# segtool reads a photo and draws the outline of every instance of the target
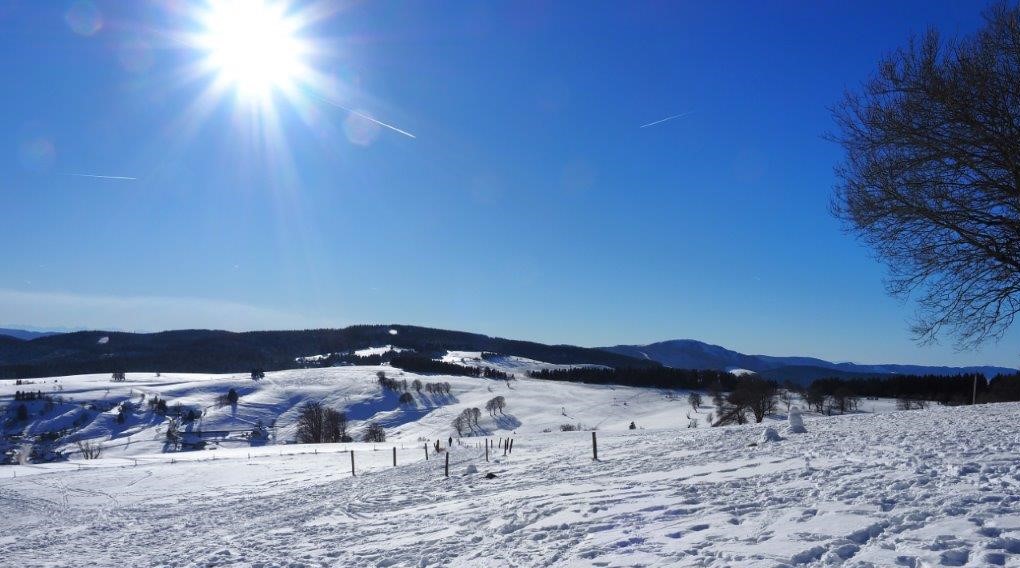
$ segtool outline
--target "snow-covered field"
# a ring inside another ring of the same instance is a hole
[[[858,414],[839,417],[806,416],[807,433],[787,432],[784,413],[770,416],[764,424],[708,429],[711,406],[693,410],[682,392],[525,379],[526,371],[559,367],[523,358],[451,351],[447,362],[496,368],[520,377],[512,381],[469,377],[416,375],[386,366],[356,366],[271,372],[258,382],[243,375],[129,373],[121,383],[104,374],[38,379],[24,385],[0,381],[0,401],[8,402],[2,425],[4,435],[64,431],[56,446],[72,456],[71,461],[0,466],[0,565],[27,566],[722,566],[846,565],[851,566],[1020,566],[1020,404],[894,412],[893,400],[863,400]],[[298,408],[311,400],[348,413],[355,437],[370,420],[386,428],[386,443],[293,445]],[[197,411],[202,417],[184,428],[203,432],[206,451],[165,452],[167,419],[140,403],[155,396]],[[426,440],[456,438],[452,418],[497,396],[507,399],[504,414],[487,414],[450,449],[451,476],[443,475],[444,454],[425,453]],[[450,396],[413,390],[414,405],[402,405],[377,383],[379,371],[396,380],[451,383]],[[56,401],[32,401],[29,421],[12,420],[10,399],[16,391],[42,392]],[[103,444],[101,459],[78,460],[73,441],[80,438]],[[592,460],[591,432],[560,432],[564,423],[598,429],[599,461]],[[253,442],[246,437],[257,422],[273,424],[271,440]],[[484,440],[496,442],[513,437],[511,454],[497,447],[486,462]],[[126,399],[137,403],[122,424],[117,421],[117,406]],[[218,402],[233,387],[240,394],[236,406]],[[783,439],[765,442],[764,427],[776,429]],[[357,475],[351,476],[352,451]]]
[[[482,450],[469,444],[452,449],[451,477],[443,477],[442,461],[410,448],[400,452],[400,466],[392,468],[390,446],[357,447],[358,477],[349,474],[349,454],[239,456],[231,449],[215,461],[129,464],[126,459],[94,460],[79,472],[74,464],[5,467],[0,485],[0,558],[10,566],[230,566],[772,566],[801,565],[893,566],[1020,566],[1020,404],[995,405],[806,419],[807,434],[790,434],[777,427],[784,440],[756,445],[763,425],[693,430],[671,428],[599,431],[599,461],[591,460],[591,438],[588,432],[518,432],[511,455],[496,451],[487,463]]]
[[[11,402],[16,391],[36,391],[60,401],[47,405],[42,401],[29,402],[32,418],[26,422],[8,421],[14,405],[9,403],[7,414],[0,416],[0,434],[36,434],[67,429],[56,449],[73,455],[77,439],[101,442],[104,457],[148,456],[165,452],[167,418],[153,414],[146,403],[156,397],[164,399],[171,408],[178,404],[201,415],[195,422],[182,424],[182,430],[201,434],[208,448],[249,448],[253,446],[245,436],[260,422],[270,431],[270,442],[289,443],[296,438],[296,422],[301,405],[312,400],[347,413],[356,439],[371,420],[383,424],[390,440],[406,442],[457,436],[451,423],[466,407],[483,409],[478,426],[463,433],[472,436],[540,433],[559,430],[564,424],[604,430],[626,429],[633,420],[639,428],[687,427],[696,418],[698,427],[708,427],[710,407],[692,410],[682,392],[558,382],[525,378],[528,371],[569,366],[549,364],[519,357],[501,356],[485,361],[478,352],[451,352],[444,360],[461,364],[492,367],[518,376],[514,381],[458,376],[418,375],[387,366],[349,366],[269,372],[263,380],[252,381],[247,373],[221,375],[168,373],[127,373],[124,382],[114,382],[109,374],[33,379],[31,384],[17,385],[12,381],[0,381],[0,405]],[[376,380],[378,371],[398,380],[451,383],[450,396],[410,390],[416,402],[411,406],[398,404],[399,393],[383,391]],[[508,402],[505,411],[491,416],[485,411],[485,402],[500,395]],[[121,402],[130,401],[133,408],[123,424],[116,421]],[[225,405],[218,401],[232,388],[239,394],[238,405]],[[872,401],[865,401],[863,410],[868,410]]]

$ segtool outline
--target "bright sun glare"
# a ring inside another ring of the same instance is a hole
[[[300,25],[286,13],[286,4],[269,0],[213,0],[201,19],[203,31],[200,37],[200,44],[207,54],[205,64],[222,81],[233,86],[243,95],[265,96],[277,89],[289,90],[305,71],[304,57],[307,48],[297,36]]]

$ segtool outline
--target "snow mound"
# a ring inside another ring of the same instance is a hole
[[[763,431],[759,439],[759,445],[765,443],[781,441],[783,438],[779,434],[774,428],[770,426],[766,426]]]
[[[466,475],[469,474],[474,474],[478,473],[478,468],[473,464],[471,464],[466,467],[464,472]]]
[[[808,432],[807,431],[804,425],[802,416],[798,407],[791,407],[788,418],[788,427],[787,432],[799,434]]]

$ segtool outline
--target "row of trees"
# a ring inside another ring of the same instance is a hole
[[[384,371],[377,371],[377,380],[379,384],[384,390],[408,394],[412,388],[420,394],[424,390],[430,394],[440,394],[449,395],[451,392],[451,385],[447,382],[423,383],[419,380],[415,379],[410,383],[405,379],[398,380],[388,377]],[[401,402],[404,403],[403,396]]]
[[[849,379],[839,378],[818,379],[804,389],[791,385],[792,390],[799,391],[809,404],[815,407],[825,406],[826,401],[833,402],[841,408],[845,405],[852,407],[860,397],[891,398],[907,401],[926,401],[946,405],[970,404],[976,396],[976,402],[1001,402],[1020,401],[1020,375],[999,375],[988,381],[982,374],[969,373],[950,376],[927,375],[923,376],[909,375]]]
[[[473,430],[480,427],[479,422],[481,412],[479,408],[466,408],[456,417],[452,420],[452,425],[459,435],[463,434],[464,430]],[[494,416],[496,412],[503,414],[503,409],[506,408],[506,399],[502,396],[497,396],[487,401],[485,407],[490,415]]]
[[[694,370],[663,367],[639,368],[612,368],[574,367],[566,369],[545,369],[529,372],[530,377],[540,379],[598,384],[611,384],[642,387],[729,391],[733,389],[739,378],[728,372],[719,370]]]
[[[45,395],[40,391],[33,392],[31,391],[16,391],[14,397],[15,401],[47,400],[53,399],[49,395]]]

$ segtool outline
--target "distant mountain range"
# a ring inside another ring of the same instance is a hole
[[[63,332],[51,331],[33,331],[20,329],[0,328],[0,336],[6,336],[24,340],[29,340],[52,335],[56,335]]]
[[[981,373],[988,377],[1000,374],[1016,373],[1017,369],[993,366],[979,366],[957,367],[892,364],[874,364],[836,363],[816,358],[798,356],[782,357],[762,355],[749,355],[695,340],[681,339],[642,345],[620,345],[603,349],[617,354],[654,361],[670,367],[681,368],[726,370],[743,369],[753,371],[768,378],[805,382],[824,377],[852,377],[894,374],[925,375],[950,375],[964,373]]]
[[[525,357],[550,363],[599,365],[613,367],[653,367],[664,366],[687,369],[751,370],[767,378],[805,383],[824,377],[858,377],[893,374],[942,375],[977,372],[989,376],[1018,372],[1014,369],[990,366],[968,367],[948,367],[909,365],[861,365],[850,363],[834,363],[816,358],[749,355],[694,340],[675,340],[645,345],[625,345],[603,348],[588,348],[569,345],[552,345],[486,336],[480,334],[402,325],[360,325],[337,329],[241,332],[210,330],[180,330],[155,333],[133,333],[106,331],[83,331],[64,333],[0,329],[0,378],[24,378],[89,373],[148,371],[207,372],[211,373],[246,372],[254,368],[275,370],[295,367],[297,358],[389,345],[411,349],[424,354],[442,354],[448,350],[483,351]]]

